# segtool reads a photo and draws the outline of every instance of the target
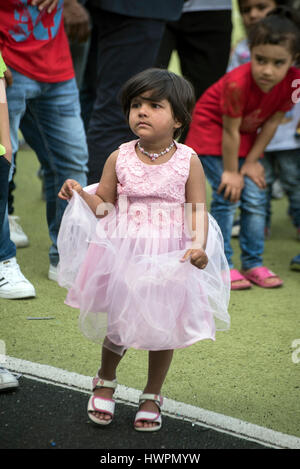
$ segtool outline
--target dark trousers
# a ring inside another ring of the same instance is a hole
[[[92,37],[86,71],[81,92],[82,116],[87,129],[87,138],[89,153],[89,168],[88,183],[91,184],[99,181],[106,159],[120,144],[130,140],[135,137],[130,130],[123,114],[120,102],[120,91],[124,83],[135,74],[154,65],[165,26],[165,21],[137,18],[133,18],[113,13],[96,8],[89,9],[93,23]]]
[[[230,10],[217,10],[213,11],[199,11],[184,13],[178,21],[167,23],[165,31],[156,62],[156,66],[167,67],[172,51],[176,49],[179,56],[182,73],[194,86],[196,97],[197,100],[205,90],[219,79],[226,71],[230,53],[232,26]]]
[[[181,70],[184,77],[188,79],[194,87],[196,99],[200,97],[206,89],[214,83],[226,73],[230,52],[232,27],[231,14],[231,10],[216,10],[214,11],[197,11],[184,13],[178,21],[167,23],[157,59],[156,66],[163,68],[167,68],[173,50],[177,50],[180,61]],[[182,136],[180,141],[184,141],[184,136]]]

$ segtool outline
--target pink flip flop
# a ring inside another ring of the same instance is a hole
[[[250,289],[252,286],[250,282],[246,279],[244,275],[243,275],[236,269],[231,269],[230,272],[231,286],[231,290],[239,290]],[[238,285],[233,284],[238,281],[244,281]]]
[[[251,269],[249,272],[243,272],[244,277],[253,283],[254,283],[263,288],[273,288],[281,286],[283,282],[275,273],[271,271],[267,268],[262,266]],[[268,284],[265,280],[271,278],[278,278],[277,282],[271,283],[273,284]]]

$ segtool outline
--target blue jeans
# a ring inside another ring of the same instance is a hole
[[[248,269],[262,265],[262,256],[264,249],[264,233],[265,219],[266,191],[259,189],[257,185],[248,177],[244,177],[244,186],[239,203],[233,203],[228,200],[224,199],[223,195],[217,193],[223,171],[223,162],[221,157],[217,156],[200,155],[200,157],[206,176],[212,187],[212,194],[211,213],[219,225],[224,239],[224,248],[226,257],[230,268],[233,268],[232,256],[233,252],[231,245],[231,233],[235,211],[239,206],[241,214],[241,226],[239,238],[241,253],[241,259],[242,269]],[[239,168],[243,165],[244,159],[239,158]]]
[[[22,118],[21,130],[26,141],[36,153],[41,165],[44,177],[48,229],[52,244],[49,253],[50,263],[54,265],[58,264],[57,237],[61,220],[67,202],[57,198],[60,187],[67,178],[74,178],[84,187],[87,183],[87,169],[88,155],[85,132],[80,114],[78,91],[75,79],[56,83],[44,83],[35,81],[11,69],[13,76],[13,85],[7,88],[7,97],[9,112],[11,138],[13,154],[18,151],[18,132]],[[8,220],[6,215],[4,222],[0,239],[0,261],[8,259],[15,255],[15,247],[7,235],[9,233]],[[27,188],[30,190],[30,180]],[[35,173],[32,177],[36,177]]]
[[[0,238],[0,253],[2,253],[2,256],[0,256],[0,261],[2,261],[15,256],[16,252],[16,248],[14,244],[10,240],[9,226],[8,219],[7,203],[8,197],[8,183],[10,168],[11,166],[7,159],[3,156],[0,156],[0,232],[2,235]]]
[[[262,161],[265,171],[265,175],[267,186],[267,214],[266,225],[270,228],[271,220],[271,203],[272,185],[278,175],[283,189],[287,195],[289,202],[289,213],[296,228],[300,228],[300,148],[298,149],[276,151],[270,151],[266,152]]]

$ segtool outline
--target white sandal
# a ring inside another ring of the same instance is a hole
[[[162,396],[155,394],[149,394],[145,393],[140,396],[139,401],[139,405],[148,400],[154,401],[158,408],[159,412],[139,411],[137,412],[134,423],[134,429],[138,431],[147,432],[152,432],[160,430],[162,426],[161,409],[162,403],[163,405],[163,400]],[[149,422],[156,423],[156,425],[152,427],[136,427],[136,423],[141,421],[145,421]]]
[[[92,395],[89,400],[87,410],[89,418],[95,423],[101,425],[107,425],[111,423],[114,415],[115,403],[114,399],[109,399],[96,396]],[[93,393],[97,389],[105,387],[107,388],[111,388],[115,390],[117,386],[117,381],[115,380],[111,381],[103,379],[97,376],[93,380]],[[111,419],[108,420],[100,419],[91,414],[94,412],[98,412],[110,415]]]

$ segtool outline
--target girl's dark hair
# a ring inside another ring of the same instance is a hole
[[[174,138],[179,137],[182,131],[189,126],[191,119],[191,115],[194,107],[195,101],[194,91],[192,85],[184,78],[165,69],[154,68],[150,68],[135,75],[126,82],[122,89],[121,96],[121,102],[125,116],[128,122],[130,112],[131,102],[134,98],[148,91],[152,91],[151,99],[154,101],[159,101],[166,98],[170,103],[174,117],[182,124],[181,128],[175,130],[174,134]]]
[[[300,53],[300,20],[299,13],[289,7],[280,6],[273,10],[264,18],[249,28],[248,35],[249,46],[251,50],[255,46],[268,44],[288,47],[294,58]]]

